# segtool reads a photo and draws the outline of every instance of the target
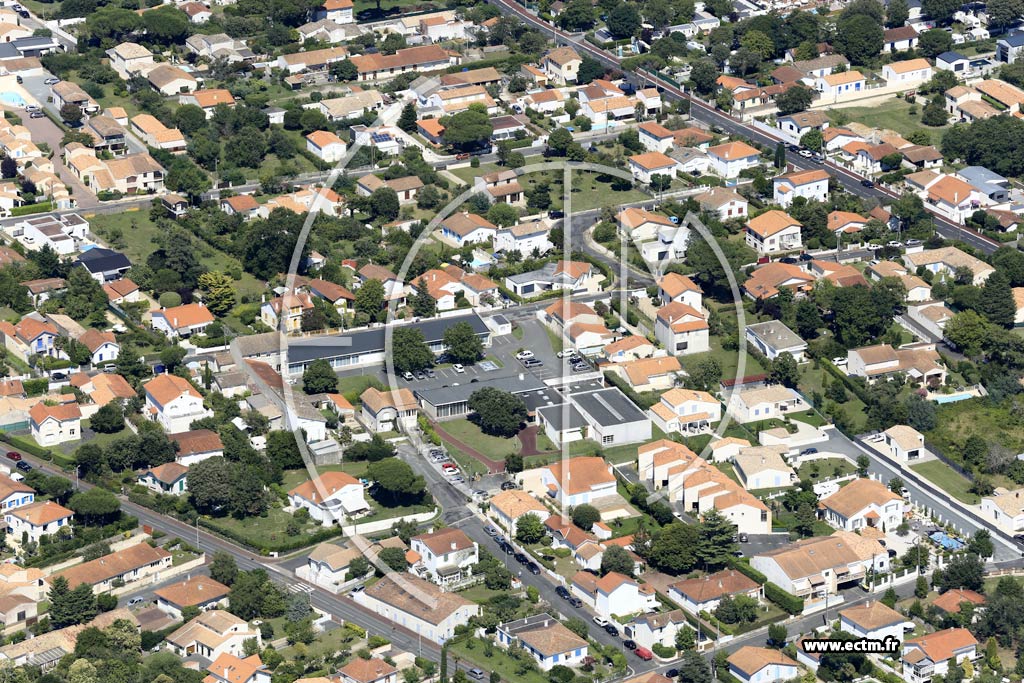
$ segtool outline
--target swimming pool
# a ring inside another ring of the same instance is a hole
[[[0,92],[0,102],[9,106],[24,107],[26,103],[25,99],[19,94],[15,92],[6,91],[4,92]]]
[[[954,551],[959,550],[964,547],[965,544],[961,541],[948,535],[944,532],[938,531],[931,534],[930,538],[944,548],[944,549]]]
[[[974,398],[974,394],[967,392],[945,395],[940,395],[933,399],[937,404],[945,404],[952,403],[967,399]]]

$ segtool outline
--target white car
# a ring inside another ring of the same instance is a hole
[[[31,112],[39,111],[40,109],[39,105],[33,104],[28,104],[30,105],[26,105],[25,110]]]
[[[610,623],[607,619],[599,616],[593,617],[593,622],[597,625],[602,628]]]
[[[535,355],[532,351],[528,350],[524,350],[516,354],[516,359],[521,360],[526,360],[531,359],[535,357]]]
[[[452,365],[453,370],[457,373],[464,373],[465,369],[463,365],[458,363]]]
[[[878,244],[877,244],[870,243],[866,245],[866,249],[870,251],[874,251],[879,250],[883,248],[883,246]]]
[[[407,371],[403,373],[402,377],[407,381],[411,381],[415,378],[411,371]]]
[[[45,85],[52,85],[56,84],[60,82],[60,79],[55,77],[49,77],[51,78],[47,78],[44,82]]]
[[[891,241],[887,242],[886,246],[892,248],[902,248],[903,246],[902,242],[896,241]]]

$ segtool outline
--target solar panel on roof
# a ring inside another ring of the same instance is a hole
[[[372,133],[371,138],[374,143],[388,142],[392,139],[389,133]]]

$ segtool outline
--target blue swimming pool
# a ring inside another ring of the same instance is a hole
[[[0,92],[0,102],[9,106],[22,107],[26,106],[26,102],[22,96],[15,92]]]
[[[974,395],[970,393],[964,392],[964,393],[941,395],[933,399],[937,404],[945,404],[952,403],[972,398],[974,398]]]
[[[939,544],[944,550],[956,551],[961,549],[966,545],[961,541],[952,537],[942,531],[938,531],[931,534],[930,537],[933,541]]]

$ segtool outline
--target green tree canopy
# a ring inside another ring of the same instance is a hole
[[[478,424],[485,433],[508,438],[514,436],[519,430],[527,415],[527,409],[524,401],[519,397],[495,387],[486,387],[474,391],[468,401],[468,406],[473,413],[471,419]]]

